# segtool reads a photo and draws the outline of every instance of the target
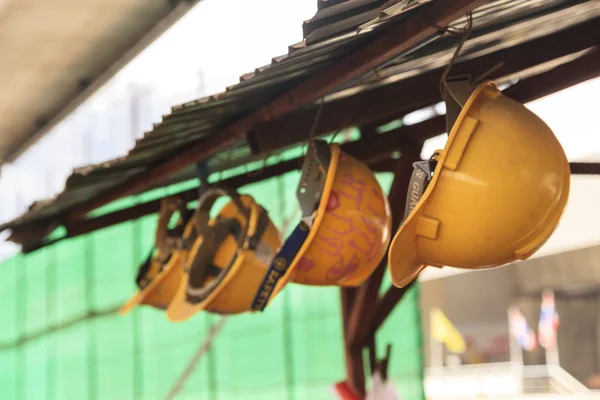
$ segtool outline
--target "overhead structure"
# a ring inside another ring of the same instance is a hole
[[[288,55],[274,58],[272,63],[241,77],[240,83],[221,93],[178,106],[139,141],[126,157],[75,170],[68,180],[64,191],[55,198],[33,204],[27,213],[0,228],[12,230],[12,239],[28,248],[37,248],[52,230],[61,225],[67,227],[67,237],[158,211],[160,205],[155,202],[100,220],[86,217],[88,212],[120,197],[195,177],[195,162],[208,160],[212,172],[235,167],[306,140],[311,130],[318,136],[349,126],[361,126],[363,133],[416,110],[440,102],[439,79],[460,37],[432,28],[432,17],[442,21],[452,14],[457,26],[463,26],[465,12],[484,3],[473,15],[473,30],[453,68],[453,73],[481,74],[491,69],[488,77],[507,84],[518,82],[507,89],[507,95],[521,102],[528,102],[600,75],[598,55],[600,4],[573,0],[531,1],[504,0],[488,2],[413,2],[379,12],[380,2],[368,2],[372,7],[353,9],[354,2],[342,2],[322,8],[313,19],[305,23],[306,40],[290,47]],[[419,142],[445,131],[444,117],[439,116],[413,126],[403,126],[356,147],[374,162],[383,162],[402,145]],[[262,170],[277,175],[296,168],[297,164],[285,160],[281,166]],[[355,11],[373,21],[365,26],[355,22]],[[238,186],[261,176],[234,178]],[[414,44],[414,32],[423,32],[423,39]],[[313,129],[312,124],[320,109],[319,121]]]
[[[0,86],[0,108],[3,112],[0,122],[0,164],[13,160],[40,137],[69,114],[196,4],[200,0],[159,0],[155,1],[137,0],[105,1],[51,0],[38,1],[17,0],[0,1]]]
[[[305,40],[290,47],[288,54],[273,59],[271,63],[245,75],[225,92],[177,106],[147,133],[125,157],[76,170],[69,178],[63,192],[53,199],[34,203],[28,212],[0,228],[11,230],[11,240],[23,245],[24,251],[31,251],[53,242],[47,236],[59,226],[65,227],[64,239],[160,211],[160,199],[109,213],[97,213],[99,208],[117,199],[196,177],[196,163],[205,162],[213,173],[265,159],[270,154],[347,127],[358,126],[361,138],[341,145],[341,150],[367,165],[372,171],[392,171],[395,176],[389,195],[393,234],[401,223],[413,162],[418,161],[424,140],[446,132],[446,118],[439,114],[413,125],[404,124],[404,116],[421,108],[433,109],[441,100],[440,81],[462,37],[460,30],[467,22],[467,14],[472,12],[472,31],[452,69],[452,74],[470,74],[478,79],[492,78],[503,87],[506,96],[525,103],[587,80],[600,76],[600,2],[561,0],[437,0],[429,1],[338,0],[320,1],[318,14],[304,24]],[[365,391],[362,348],[369,347],[373,355],[375,333],[412,284],[402,289],[391,288],[382,296],[378,295],[387,264],[383,260],[362,287],[341,289],[348,378],[358,393]],[[252,173],[212,180],[220,186],[234,188],[299,169],[298,158],[281,158],[266,163]],[[598,164],[571,164],[571,173],[598,173]],[[198,192],[194,189],[177,194],[186,201],[195,201]]]

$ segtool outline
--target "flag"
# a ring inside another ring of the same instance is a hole
[[[557,344],[557,330],[559,326],[559,317],[556,311],[554,293],[551,291],[545,291],[542,295],[542,299],[540,317],[538,331],[538,337],[541,346],[548,350],[555,348]]]
[[[434,340],[438,342],[444,343],[449,351],[455,353],[460,354],[465,352],[466,348],[465,340],[459,332],[441,310],[437,308],[431,310],[431,333]]]
[[[537,347],[537,340],[534,332],[528,324],[524,316],[517,307],[511,307],[509,310],[509,321],[511,334],[519,344],[521,348],[527,351],[534,351]]]

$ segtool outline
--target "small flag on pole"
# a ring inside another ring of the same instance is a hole
[[[555,300],[554,293],[548,290],[543,292],[542,299],[540,317],[538,332],[539,344],[547,350],[554,349],[557,344],[557,330],[559,326],[559,316],[555,308]]]
[[[522,349],[530,352],[536,350],[538,343],[534,332],[528,324],[524,316],[517,307],[511,307],[509,310],[509,321],[511,334],[519,344]]]
[[[460,333],[440,309],[434,308],[431,312],[431,333],[434,340],[438,342],[444,343],[449,351],[458,354],[464,353],[466,349],[466,344],[464,339]]]

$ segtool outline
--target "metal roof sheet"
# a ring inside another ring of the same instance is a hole
[[[71,207],[93,198],[102,192],[118,185],[175,154],[182,149],[213,133],[288,90],[318,71],[330,65],[363,45],[388,26],[402,23],[416,14],[425,1],[403,1],[387,2],[382,10],[382,1],[353,0],[345,1],[322,0],[318,2],[320,8],[314,18],[305,23],[305,34],[312,35],[318,30],[336,25],[343,21],[353,20],[353,30],[341,29],[336,36],[311,43],[306,42],[290,46],[289,53],[273,59],[271,64],[259,68],[242,76],[239,83],[220,93],[173,107],[171,113],[167,115],[139,140],[127,156],[96,165],[76,169],[66,182],[65,189],[52,200],[33,203],[28,212],[13,221],[0,226],[0,230],[26,226],[35,221],[44,221],[48,231],[60,223],[59,217]],[[464,57],[513,45],[595,17],[600,16],[600,3],[566,0],[495,0],[473,12],[474,29],[463,53]],[[448,62],[458,41],[455,35],[438,35],[385,64],[375,73],[365,74],[327,97],[325,101],[351,96],[373,87],[417,75]],[[241,141],[233,147],[237,151],[212,158],[210,162],[213,172],[223,168],[225,158],[229,167],[252,159],[247,143]],[[364,11],[364,7],[377,7],[377,14],[365,27],[364,22],[352,19]],[[193,176],[191,168],[168,181],[175,181]],[[464,18],[457,25],[465,24]]]

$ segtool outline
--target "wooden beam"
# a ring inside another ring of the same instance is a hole
[[[349,316],[353,305],[356,293],[356,288],[350,287],[341,287],[341,302],[343,325],[344,329],[346,329],[349,320]]]
[[[571,174],[578,175],[600,175],[600,163],[583,163],[575,162],[570,164]]]
[[[570,62],[558,66],[550,70],[519,81],[517,84],[506,89],[504,93],[508,96],[515,99],[527,99],[525,102],[533,101],[556,92],[600,76],[600,48],[596,47],[590,52]],[[598,36],[600,36],[600,28],[598,29]],[[598,43],[600,46],[600,37],[598,37]]]
[[[343,150],[368,164],[376,171],[390,171],[394,163],[389,157],[403,145],[409,146],[445,132],[445,117],[439,116],[420,123],[408,126],[404,126],[389,132],[342,145]],[[507,96],[524,103],[532,101],[571,85],[575,85],[600,76],[598,49],[571,62],[566,63],[548,71],[524,79],[504,91]],[[160,199],[112,213],[80,221],[63,221],[69,232],[68,238],[154,213],[159,211]],[[55,225],[53,221],[35,221],[13,230],[14,242],[25,245],[24,252],[31,252],[50,243],[38,241],[48,233],[47,225]],[[219,183],[235,188],[285,173],[298,168],[301,160],[296,159],[267,167],[260,172],[236,176]],[[178,193],[190,201],[196,198],[196,189]],[[581,166],[575,166],[573,174],[592,173],[583,171]],[[31,232],[41,232],[36,235]]]
[[[286,114],[294,110],[317,100],[346,82],[357,77],[387,61],[400,53],[413,47],[436,33],[439,26],[446,26],[481,5],[485,4],[489,0],[455,0],[428,3],[422,6],[416,14],[409,19],[385,31],[362,47],[333,65],[319,72],[296,87],[207,138],[200,140],[195,144],[122,184],[110,189],[91,200],[70,209],[69,219],[81,219],[89,212],[120,198],[138,193],[190,165],[204,160],[230,147],[244,138],[246,133],[257,123],[266,121]]]
[[[39,249],[66,239],[75,237],[114,225],[156,213],[159,211],[162,198],[160,198],[96,217],[81,220],[67,221],[63,224],[68,232],[66,236],[50,241],[39,240],[48,234],[48,229],[41,230],[35,236],[30,233],[39,225],[46,226],[38,221],[22,227],[9,239],[23,246],[22,253],[30,253]],[[390,136],[384,141],[375,143],[365,140],[347,143],[342,145],[342,150],[352,155],[356,158],[364,162],[375,172],[391,172],[396,161],[389,158],[399,147],[403,137],[401,134],[394,137]],[[243,186],[281,175],[299,168],[303,158],[299,157],[246,174],[239,175],[217,182],[219,186],[237,189]],[[188,189],[168,196],[179,196],[186,202],[191,202],[197,200],[197,189]],[[417,137],[418,128],[416,124],[414,128],[405,130],[409,142],[413,136]],[[23,234],[18,234],[23,230]]]
[[[386,140],[375,140],[377,141],[363,139],[358,141],[342,144],[342,150],[369,165],[375,170],[389,170],[389,158],[391,154],[398,150],[402,139],[405,135],[407,141],[418,138],[423,131],[429,131],[435,127],[428,121],[419,125],[411,126],[393,135],[385,134],[380,136]],[[69,221],[65,224],[69,237],[78,236],[99,229],[158,212],[162,198],[96,217],[77,221]],[[284,174],[300,168],[303,157],[299,157],[246,174],[238,175],[216,183],[220,186],[236,189],[243,186]],[[183,198],[187,203],[197,199],[197,189],[191,189],[174,194]]]
[[[353,349],[362,349],[369,334],[369,330],[377,301],[382,280],[384,275],[387,270],[387,255],[368,280],[358,288],[355,301],[350,314],[349,322],[347,331],[345,333],[346,341]],[[392,230],[391,234],[394,235],[400,223],[404,211],[407,191],[413,169],[412,164],[416,161],[420,160],[420,152],[421,146],[411,148],[405,148],[396,164],[395,174],[389,196],[389,201],[391,206],[392,220]]]
[[[345,363],[347,379],[353,390],[362,396],[364,396],[366,391],[365,389],[364,368],[362,349],[357,350],[352,348],[346,340],[344,340]],[[345,332],[349,324],[349,319],[352,307],[355,301],[357,289],[355,288],[346,288],[341,288],[342,319]]]
[[[393,286],[389,288],[382,298],[378,301],[371,324],[369,328],[370,335],[374,335],[384,322],[394,308],[402,299],[407,292],[409,290],[416,284],[417,280],[415,279],[408,285],[403,288],[398,288]]]
[[[315,128],[315,135],[323,135],[341,128],[366,124],[437,103],[441,100],[439,92],[439,81],[444,68],[439,68],[415,77],[398,81],[327,103],[323,106],[318,124]],[[495,79],[521,72],[529,68],[597,45],[600,41],[600,17],[555,33],[489,54],[472,59],[459,59],[453,68],[452,73],[457,74],[469,73],[477,75],[502,62],[502,67],[492,73],[489,78]],[[248,134],[248,140],[254,153],[272,151],[307,139],[319,107],[314,106],[264,123],[257,124]],[[570,81],[565,75],[561,80]]]
[[[400,127],[387,133],[345,144],[341,147],[344,151],[367,163],[376,172],[391,172],[396,164],[395,160],[388,158],[403,145],[409,146],[445,132],[445,119],[442,115],[414,125]],[[159,212],[161,198],[100,216],[83,220],[67,221],[65,225],[68,233],[65,238],[71,238],[85,234],[114,225]],[[231,188],[237,188],[287,173],[298,168],[301,162],[301,158],[296,158],[275,165],[266,167],[261,171],[250,174],[238,175],[217,183]],[[44,237],[47,233],[47,229],[40,230],[41,234],[32,234],[38,223],[34,222],[23,227],[24,234],[11,236],[11,241],[24,245],[23,252],[28,253],[59,241],[64,238],[49,242],[38,242],[28,243],[22,239]],[[581,163],[572,163],[572,174],[600,174],[595,164]],[[524,93],[520,91],[512,94],[510,89],[507,94],[517,100],[526,102],[540,97],[537,92]],[[174,194],[189,202],[196,200],[197,196],[197,189],[191,189]],[[544,91],[555,86],[551,85],[539,89]],[[584,79],[585,75],[579,75],[578,79]],[[525,95],[529,97],[518,98]]]
[[[160,204],[162,199],[157,199],[97,217],[81,220],[67,222],[66,227],[70,237],[76,236],[112,225],[155,213],[160,210]],[[264,169],[249,174],[237,175],[219,182],[220,186],[236,189],[242,186],[281,175],[288,172],[299,168],[300,159],[296,158],[278,164],[266,167]],[[198,196],[197,189],[190,189],[173,194],[179,196],[186,202],[197,200]]]
[[[385,257],[369,279],[360,287],[354,289],[342,288],[342,297],[344,329],[344,337],[347,378],[350,383],[362,396],[365,392],[364,359],[363,352],[364,342],[369,334],[369,329],[379,294],[380,285],[387,268],[387,257]],[[412,163],[419,159],[420,146],[415,148],[405,148],[401,155],[400,159],[396,161],[395,175],[389,195],[392,209],[392,236],[400,222],[400,217],[404,210],[404,204],[406,197],[406,189],[409,183],[412,170]],[[375,355],[372,351],[371,358]],[[348,296],[352,296],[350,301]]]

